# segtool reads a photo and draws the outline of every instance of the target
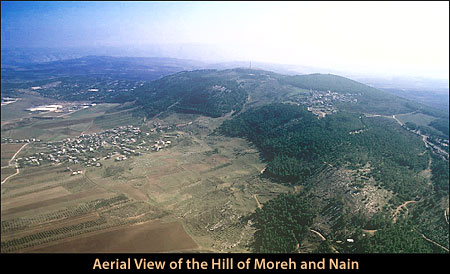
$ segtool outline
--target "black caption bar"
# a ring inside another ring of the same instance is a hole
[[[17,271],[46,271],[61,273],[67,271],[78,273],[159,273],[189,271],[193,273],[204,272],[240,272],[244,273],[255,272],[295,272],[314,273],[346,272],[357,273],[395,271],[440,270],[446,266],[450,258],[449,254],[230,254],[179,253],[175,254],[1,254],[3,267],[11,268]]]

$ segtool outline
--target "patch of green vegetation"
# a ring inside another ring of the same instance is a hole
[[[120,126],[131,125],[138,125],[142,124],[143,118],[133,117],[133,115],[129,112],[125,113],[116,113],[105,115],[99,116],[94,119],[94,124],[99,127],[103,129],[108,129]]]
[[[240,111],[247,98],[247,92],[234,80],[228,78],[213,71],[204,70],[202,71],[184,72],[162,78],[147,84],[136,89],[135,93],[138,99],[136,103],[144,108],[141,110],[148,116],[153,116],[170,108],[178,112],[200,114],[213,117],[218,117],[223,115],[232,111]]]
[[[70,118],[80,118],[93,117],[97,116],[103,112],[110,111],[114,111],[119,105],[120,104],[115,104],[106,103],[102,104],[96,104],[98,105],[87,107],[89,108],[82,109],[71,114],[70,113]]]
[[[449,134],[449,119],[441,118],[439,119],[437,119],[429,123],[429,125],[440,131],[448,138]]]
[[[254,226],[257,230],[254,236],[254,251],[264,253],[294,253],[299,245],[300,246],[305,234],[309,232],[309,227],[316,215],[314,211],[310,200],[305,195],[281,194],[276,198],[265,203],[262,209],[257,209],[254,215],[255,222]]]
[[[449,192],[449,165],[448,161],[446,161],[439,157],[433,156],[433,160],[431,165],[432,179],[431,177],[436,192],[440,195],[448,196]]]
[[[402,123],[411,122],[417,124],[415,125],[428,126],[433,120],[437,119],[435,117],[421,113],[414,113],[412,114],[405,114],[397,115],[397,117]]]
[[[448,117],[446,118],[437,118],[428,114],[420,113],[415,113],[411,114],[398,115],[397,118],[404,123],[410,129],[419,129],[428,135],[440,138],[448,138],[449,134],[449,121]]]
[[[347,252],[364,253],[428,253],[443,252],[443,250],[436,247],[432,244],[424,239],[420,233],[416,230],[413,224],[406,222],[398,222],[384,228],[377,230],[373,236],[369,237],[362,237],[356,240],[354,246],[348,247]]]
[[[115,166],[109,166],[104,169],[103,168],[103,172],[102,176],[105,177],[110,177],[115,176],[119,174],[122,174],[124,171],[125,170],[123,166],[113,165]]]
[[[375,214],[365,223],[364,228],[368,230],[375,230],[385,228],[391,225],[392,225],[392,216],[390,216],[387,212],[383,211],[376,214]]]
[[[448,224],[446,220],[444,211],[448,208],[448,195],[440,198],[436,196],[431,196],[425,199],[418,202],[414,207],[411,214],[411,218],[417,225],[417,229],[427,237],[432,240],[449,249],[449,228]]]

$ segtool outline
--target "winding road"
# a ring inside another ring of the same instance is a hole
[[[449,252],[449,249],[432,240],[428,238],[423,234],[421,234],[424,239],[429,242],[437,246],[438,246],[448,252]]]
[[[320,237],[320,238],[322,241],[326,241],[326,238],[319,232],[310,228],[309,230],[313,233]],[[330,243],[330,248],[332,249],[334,253],[339,253],[337,249],[332,245]]]
[[[400,212],[402,208],[407,206],[408,204],[412,203],[416,203],[416,201],[407,201],[402,204],[398,206],[394,212],[393,217],[393,223],[396,223],[397,219],[397,216]]]

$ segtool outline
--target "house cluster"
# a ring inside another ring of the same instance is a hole
[[[2,144],[13,143],[26,143],[37,142],[41,142],[41,140],[36,138],[22,139],[16,139],[3,137],[1,138],[1,142]]]
[[[153,124],[154,127],[151,130],[150,128],[150,132],[154,133],[155,132],[161,132],[169,130],[173,130],[174,128],[174,126],[168,125],[162,125],[160,121],[155,121]]]
[[[84,172],[81,170],[73,170],[69,167],[67,167],[65,171],[68,172],[70,172],[72,176],[80,175]]]
[[[326,91],[320,91],[310,90],[308,93],[294,96],[292,99],[295,102],[299,104],[305,105],[309,111],[321,118],[325,117],[327,114],[331,114],[337,112],[336,107],[333,105],[338,102],[352,103],[356,103],[359,101],[356,97],[362,94],[340,93],[334,92],[329,90],[325,92]]]
[[[162,140],[157,140],[159,141],[155,141],[155,143],[152,147],[154,151],[158,151],[167,147],[171,144],[171,141],[170,140],[166,141]]]
[[[44,160],[41,154],[36,154],[38,155],[34,155],[27,157],[22,157],[18,158],[15,160],[17,164],[16,166],[19,167],[26,165],[33,166],[39,166]]]
[[[88,167],[102,167],[101,160],[113,159],[116,161],[123,161],[133,156],[139,156],[145,151],[157,151],[171,146],[174,142],[169,139],[177,138],[181,135],[176,132],[164,132],[163,129],[172,129],[176,126],[162,126],[159,122],[148,132],[143,132],[139,127],[131,125],[117,127],[99,133],[87,134],[83,134],[75,138],[67,138],[61,141],[55,142],[42,143],[41,147],[47,152],[39,152],[27,157],[18,158],[16,161],[19,166],[37,166],[46,163],[60,164],[61,163],[79,164]],[[16,142],[41,141],[38,139],[15,140],[7,138],[2,138],[2,142]]]

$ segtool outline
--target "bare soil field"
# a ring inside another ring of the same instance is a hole
[[[30,193],[40,191],[48,188],[52,188],[59,184],[61,182],[56,181],[52,181],[50,182],[37,184],[11,190],[7,191],[8,197],[12,198],[18,196],[24,195]]]
[[[115,189],[122,193],[126,194],[129,197],[135,200],[140,201],[144,201],[148,199],[148,197],[141,191],[133,186],[134,181],[130,181],[130,182],[123,184],[117,185],[113,187]]]
[[[4,208],[2,204],[2,219],[4,215],[11,215],[17,213],[22,213],[28,211],[39,209],[44,210],[43,208],[50,207],[54,207],[66,203],[70,203],[76,201],[80,202],[88,200],[93,200],[102,198],[106,198],[111,196],[111,194],[102,190],[95,190],[97,191],[80,192],[82,193],[71,194],[57,197],[48,199],[44,199],[40,201],[36,202],[32,201],[31,203],[10,208]]]
[[[68,195],[71,193],[61,186],[57,186],[52,188],[45,190],[34,192],[29,194],[23,195],[8,199],[2,203],[2,210],[9,210],[18,207],[22,207],[29,204],[36,203],[47,200],[50,200]]]
[[[200,172],[206,171],[210,169],[210,166],[206,164],[201,163],[195,164],[196,163],[192,164],[184,164],[180,166],[185,170],[189,170],[193,171]]]
[[[126,225],[92,233],[76,237],[59,243],[27,250],[27,252],[60,253],[81,253],[85,252],[94,253],[140,253],[163,252],[170,252],[196,249],[198,246],[184,230],[180,222],[173,222],[165,223],[158,221],[153,221],[145,223],[132,225]]]

